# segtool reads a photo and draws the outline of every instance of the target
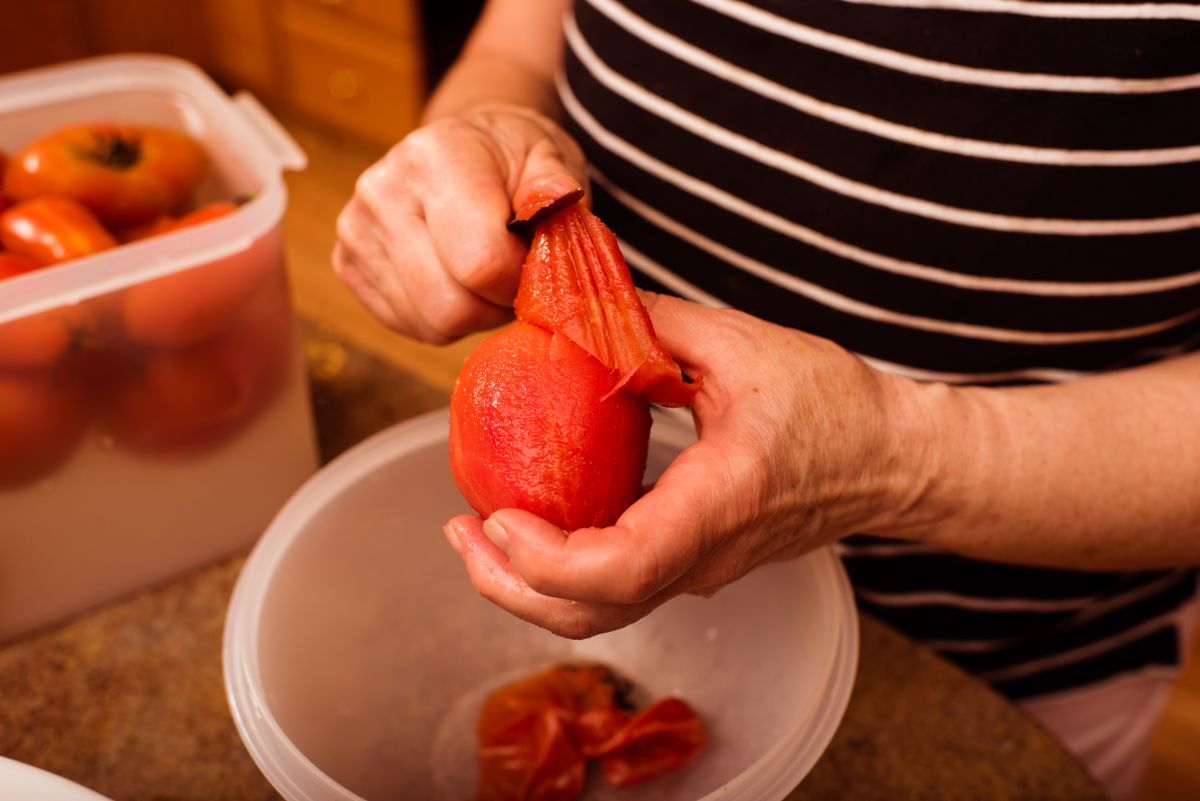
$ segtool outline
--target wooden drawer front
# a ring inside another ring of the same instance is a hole
[[[414,39],[420,38],[420,33],[417,6],[417,0],[285,0],[288,4],[316,10],[331,17],[335,17],[351,22],[360,23],[369,28],[389,35]]]
[[[314,37],[305,32],[291,30],[283,43],[285,72],[288,76],[288,98],[294,106],[338,128],[367,138],[381,144],[391,144],[403,137],[416,123],[422,100],[422,82],[419,57],[411,44],[396,44],[386,61],[356,52],[340,44]]]

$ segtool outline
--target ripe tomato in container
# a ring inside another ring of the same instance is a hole
[[[8,250],[27,256],[43,266],[82,258],[115,247],[118,242],[85,206],[70,198],[57,196],[42,196],[18,203],[0,214],[0,241]]]
[[[4,191],[15,199],[24,200],[49,195],[71,197],[87,207],[106,223],[118,226],[147,221],[165,213],[183,211],[206,170],[207,158],[203,149],[188,133],[174,129],[132,124],[90,123],[67,126],[42,136],[14,154],[4,174]]]
[[[57,364],[80,339],[88,329],[88,317],[84,308],[77,305],[68,305],[0,324],[0,369],[15,368],[49,368]],[[32,272],[41,266],[23,255],[8,252],[0,252],[0,281]]]
[[[164,220],[152,237],[99,249],[0,281],[0,373],[12,398],[6,432],[44,431],[46,458],[36,479],[0,485],[0,564],[6,565],[6,580],[0,583],[0,641],[243,549],[254,541],[283,502],[316,468],[315,437],[285,273],[281,222],[287,198],[282,172],[305,167],[305,157],[288,134],[249,94],[230,97],[196,67],[175,59],[153,56],[108,56],[0,77],[0,150],[11,155],[4,190],[20,202],[3,216],[46,200],[45,191],[86,207],[112,232]],[[61,448],[35,409],[57,409],[64,430],[83,429]],[[77,394],[53,396],[63,381]],[[39,393],[55,401],[31,403]]]
[[[274,271],[274,265],[252,252],[238,252],[212,262],[201,270],[186,271],[163,276],[130,287],[122,293],[120,314],[123,331],[135,342],[156,347],[177,348],[198,344],[225,330],[247,305],[257,289],[268,281]]]
[[[87,404],[77,382],[62,379],[47,371],[25,372],[0,372],[0,490],[31,481],[44,475],[65,459],[76,446],[87,423]]]
[[[291,355],[291,314],[277,286],[264,286],[222,333],[198,344],[181,348],[151,349],[119,371],[116,385],[110,388],[106,416],[109,431],[117,447],[155,454],[183,457],[227,441],[272,398]]]

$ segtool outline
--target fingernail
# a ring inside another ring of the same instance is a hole
[[[485,534],[493,544],[502,551],[507,554],[510,546],[510,537],[508,532],[494,514],[483,523],[483,530]]]
[[[450,545],[456,552],[461,554],[462,550],[462,543],[459,533],[455,524],[451,522],[444,525],[443,530],[445,536]]]

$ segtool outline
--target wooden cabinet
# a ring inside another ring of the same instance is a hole
[[[415,0],[206,0],[210,69],[226,82],[247,87],[272,102],[292,108],[329,128],[385,146],[398,140],[416,124],[425,93],[421,21]]]
[[[419,0],[176,0],[28,0],[7,5],[5,22],[14,33],[0,52],[0,73],[105,53],[140,51],[172,54],[198,64],[232,89],[247,88],[272,105],[295,110],[330,129],[377,144],[388,146],[404,136],[416,123],[425,93],[425,42],[430,38],[421,19]],[[468,22],[475,10],[468,1],[460,16]]]
[[[208,43],[207,68],[229,84],[250,89],[260,94],[271,95],[277,79],[270,22],[266,3],[246,0],[204,0],[204,39]]]
[[[402,13],[407,4],[380,0],[283,0],[279,3],[280,61],[286,98],[295,108],[337,128],[385,145],[396,141],[416,124],[423,96],[423,74],[415,15]]]

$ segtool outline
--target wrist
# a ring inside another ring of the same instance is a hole
[[[891,401],[888,412],[885,483],[884,494],[888,507],[870,533],[945,547],[953,532],[974,529],[986,514],[985,502],[996,490],[988,486],[1004,474],[995,467],[1002,461],[1003,441],[1002,414],[994,390],[920,382],[890,377]]]
[[[424,109],[421,122],[426,123],[445,116],[463,116],[483,108],[494,107],[518,108],[553,119],[561,112],[554,84],[518,62],[496,56],[481,54],[462,58],[452,66]]]

